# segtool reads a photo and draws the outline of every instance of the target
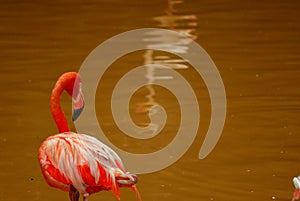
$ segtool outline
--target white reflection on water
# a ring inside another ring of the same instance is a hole
[[[172,58],[172,57],[157,51],[153,50],[158,48],[168,52],[172,51],[172,52],[184,54],[188,53],[188,45],[191,41],[196,39],[197,37],[195,34],[197,26],[197,16],[193,14],[185,14],[181,12],[180,7],[184,5],[184,0],[168,0],[168,6],[165,11],[165,15],[155,17],[152,19],[160,23],[157,25],[162,28],[173,30],[179,32],[181,36],[176,35],[168,32],[168,33],[157,30],[147,33],[147,37],[143,39],[149,43],[147,46],[148,50],[145,51],[144,56],[144,63],[147,67],[145,75],[147,82],[146,88],[149,93],[145,96],[148,101],[137,103],[136,106],[136,113],[147,113],[153,105],[158,105],[154,98],[155,94],[155,90],[152,85],[155,84],[155,80],[165,80],[172,79],[172,77],[167,75],[159,75],[159,69],[161,69],[161,65],[173,69],[187,69],[188,67],[186,59],[176,58]],[[157,64],[159,65],[152,65]]]

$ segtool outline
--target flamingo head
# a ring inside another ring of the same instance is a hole
[[[73,111],[72,120],[75,121],[80,115],[83,110],[84,106],[84,101],[81,89],[81,85],[80,83],[79,90],[74,96],[74,92],[72,96],[73,107]]]
[[[72,96],[72,101],[73,111],[72,120],[75,121],[80,115],[83,110],[84,106],[84,101],[82,91],[82,81],[78,73],[74,72],[69,72],[71,73],[65,73],[70,76],[69,82],[67,83],[66,90],[69,95]]]

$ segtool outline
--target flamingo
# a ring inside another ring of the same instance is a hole
[[[89,195],[103,190],[111,190],[118,199],[120,199],[119,187],[130,187],[136,195],[138,200],[141,201],[141,198],[135,185],[137,182],[137,176],[126,171],[120,157],[110,148],[92,136],[71,132],[64,113],[61,108],[60,103],[60,96],[64,90],[72,97],[73,105],[73,122],[77,119],[84,107],[84,102],[81,89],[82,82],[78,73],[74,72],[67,72],[60,76],[55,85],[52,91],[50,103],[51,112],[57,126],[59,133],[51,136],[42,142],[38,152],[38,158],[43,175],[46,181],[51,186],[69,192],[69,197],[71,201],[78,201],[81,193],[84,201],[88,201]]]
[[[293,181],[295,188],[295,190],[293,196],[292,201],[295,201],[299,199],[300,197],[300,176],[296,177],[295,178],[294,176]]]

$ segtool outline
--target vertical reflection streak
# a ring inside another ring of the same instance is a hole
[[[165,10],[165,15],[161,16],[154,17],[153,20],[159,22],[158,27],[164,28],[176,31],[182,34],[182,38],[171,34],[167,35],[159,31],[149,32],[144,40],[148,42],[149,44],[143,56],[144,58],[144,64],[147,68],[146,69],[145,77],[147,81],[146,90],[147,90],[146,101],[137,103],[135,111],[137,113],[148,113],[151,107],[158,104],[154,98],[155,94],[155,90],[153,86],[156,80],[162,80],[174,79],[170,76],[166,75],[159,75],[159,71],[161,65],[168,68],[175,69],[185,69],[189,68],[186,60],[179,58],[172,58],[171,56],[163,54],[163,52],[156,51],[152,49],[158,48],[164,50],[167,52],[171,51],[178,53],[188,53],[188,45],[191,41],[196,39],[197,37],[195,34],[197,26],[197,16],[193,14],[184,14],[180,9],[175,8],[176,5],[180,6],[184,4],[184,0],[168,0],[168,6]],[[158,64],[157,66],[152,64]]]

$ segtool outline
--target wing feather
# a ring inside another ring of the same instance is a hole
[[[95,138],[89,135],[73,133],[62,133],[51,136],[44,141],[40,149],[39,159],[43,170],[48,173],[43,175],[49,174],[62,185],[71,182],[74,187],[82,193],[87,193],[87,189],[106,190],[111,189],[119,199],[119,191],[117,183],[116,185],[115,171],[123,172],[126,173],[122,162],[118,155],[110,148]],[[58,176],[53,176],[52,174],[60,175]]]

